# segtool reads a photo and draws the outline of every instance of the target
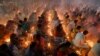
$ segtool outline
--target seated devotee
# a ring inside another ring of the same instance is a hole
[[[16,33],[16,31],[18,27],[16,22],[12,20],[9,20],[8,22],[7,20],[6,29],[5,31],[8,33]]]
[[[19,11],[18,12],[13,19],[17,24],[21,19],[22,21],[25,16],[25,14]]]
[[[23,32],[27,32],[29,25],[26,17],[25,16],[24,20],[19,20],[18,27],[17,32],[18,30],[18,34],[22,34]]]
[[[1,39],[5,31],[5,26],[1,24],[0,25],[0,37]]]
[[[71,36],[72,34],[73,40],[75,37],[79,30],[81,32],[82,31],[82,27],[80,26],[76,26],[73,30]]]
[[[13,55],[10,49],[7,45],[8,44],[2,44],[0,47],[0,56],[7,56],[5,55],[9,56],[13,56]]]
[[[33,23],[36,24],[38,20],[38,19],[35,12],[31,13],[31,15],[29,17],[28,21],[29,23]]]
[[[24,18],[22,25],[22,28],[24,32],[28,30],[28,22],[27,18]]]
[[[74,38],[76,34],[78,29],[76,28],[78,27],[77,24],[78,20],[74,20],[75,26],[76,27],[72,29],[71,35],[72,39]]]
[[[22,24],[23,22],[24,21],[20,20],[18,22],[18,29],[17,30],[18,34],[22,34],[23,29],[22,28]]]
[[[35,33],[36,35],[36,29],[37,31],[36,27],[37,29],[36,24],[32,23],[30,24],[28,24],[27,32],[34,35]]]
[[[2,45],[3,40],[2,39],[5,33],[5,26],[1,24],[0,25],[0,45]]]
[[[86,36],[88,33],[88,31],[86,30],[84,31],[83,32],[83,33],[79,31],[76,35],[74,39],[73,38],[73,43],[76,48],[76,49],[80,50],[81,55],[85,56],[89,50],[89,46],[87,45],[85,40]]]
[[[88,33],[88,31],[86,30],[84,31],[83,32],[83,33],[79,31],[76,35],[74,39],[73,40],[73,44],[78,47],[85,48],[87,48],[87,46],[85,42],[85,38]]]
[[[29,54],[32,54],[35,56],[43,56],[47,54],[45,53],[44,55],[44,50],[45,52],[44,48],[47,48],[45,46],[47,45],[45,43],[47,42],[44,42],[44,37],[39,33],[38,33],[34,35],[34,43],[33,41],[30,47],[31,53]],[[33,54],[33,53],[34,53],[35,54]]]
[[[11,45],[9,47],[11,51],[14,56],[25,56],[26,55],[27,56],[30,51],[29,49],[30,47],[31,41],[32,43],[32,39],[33,38],[29,37],[28,36],[25,32],[25,34],[17,36],[15,35],[17,34],[12,34],[11,37]]]
[[[14,33],[13,32],[10,36],[10,42],[9,46],[8,46],[13,55],[13,56],[17,55],[16,56],[18,55],[14,53],[17,53],[17,49],[16,51],[18,43],[18,38],[16,34]]]
[[[67,40],[72,41],[73,37],[73,35],[72,34],[77,25],[77,20],[72,20],[72,22],[71,20],[67,26],[67,36],[70,38]]]
[[[56,48],[54,55],[57,56],[78,56],[76,52],[75,54],[75,50],[72,49],[71,44],[70,42],[67,42],[63,43]]]
[[[88,54],[88,56],[100,56],[100,39],[99,39],[96,44],[92,47]]]
[[[8,46],[16,45],[18,40],[18,38],[17,34],[14,33],[10,35],[10,45]]]

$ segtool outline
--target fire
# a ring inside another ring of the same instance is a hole
[[[4,42],[10,43],[10,38],[8,38],[4,40],[6,41]]]
[[[29,41],[26,41],[25,44],[27,47],[29,43]]]
[[[88,40],[86,41],[88,45],[92,48],[94,45],[94,43],[92,41]]]
[[[53,19],[54,16],[52,10],[47,12],[48,13],[47,16],[48,20],[47,18],[48,23],[47,27],[48,27],[47,33],[49,34],[47,35],[53,36],[52,30],[51,26],[52,28],[53,26],[51,23]]]
[[[66,35],[64,36],[68,39],[69,39],[67,30],[67,26],[68,22],[67,23],[66,19],[62,13],[58,13],[59,20],[60,20],[62,25],[63,31],[64,31]]]
[[[68,37],[67,35],[67,39],[70,39],[69,35]]]
[[[48,15],[48,21],[52,21],[52,14],[50,12]]]
[[[81,52],[78,50],[76,50],[76,53],[79,55],[81,55]]]
[[[47,44],[50,49],[51,47],[51,43],[50,42]]]
[[[50,36],[54,36],[53,35],[51,31],[51,29],[48,29],[48,33]]]
[[[52,25],[48,25],[48,28],[47,33],[51,36],[53,36],[51,26]]]

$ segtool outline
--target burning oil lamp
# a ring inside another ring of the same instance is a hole
[[[49,41],[47,44],[48,48],[52,49],[51,48],[51,43]]]
[[[4,40],[8,46],[10,43],[10,38],[7,38]]]
[[[4,41],[8,43],[10,42],[10,38],[9,38]]]

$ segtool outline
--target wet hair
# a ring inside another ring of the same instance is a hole
[[[24,21],[27,21],[27,18],[25,16]]]
[[[77,23],[78,21],[79,20],[74,20],[74,23]]]
[[[23,21],[21,20],[19,20],[19,23],[23,23]]]
[[[79,30],[83,27],[80,26],[77,26],[76,29]]]
[[[69,15],[67,15],[66,18],[69,18]]]
[[[97,41],[97,43],[100,43],[100,37]]]
[[[88,34],[88,32],[89,31],[85,30],[83,32],[84,35]]]
[[[15,35],[14,33],[10,35],[11,38],[16,37],[16,33]]]

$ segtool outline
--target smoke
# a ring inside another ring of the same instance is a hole
[[[83,8],[88,7],[89,8],[97,11],[100,12],[100,0],[0,0],[0,20],[1,20],[5,22],[10,19],[13,19],[14,17],[18,12],[19,11],[23,13],[26,17],[29,17],[31,13],[36,12],[36,13],[39,17],[45,10],[54,9],[56,10],[58,15],[60,19],[63,18],[64,18],[65,11],[66,12],[72,11],[77,8],[80,10],[83,10]],[[92,23],[93,23],[97,22],[97,18],[92,18],[94,17],[90,18],[92,17],[86,19],[86,21],[87,24],[86,25],[90,27],[86,27],[91,33],[92,31],[90,30],[91,28],[89,25]],[[98,26],[92,26],[92,30],[93,29],[98,29],[96,30],[92,32],[98,33],[98,30],[100,31],[100,29],[95,28],[98,27],[100,27],[100,25],[96,25]]]
[[[6,6],[7,6],[7,5],[12,3],[13,5],[16,6],[19,10],[21,10],[21,12],[22,12],[27,15],[30,14],[31,12],[33,12],[33,11],[37,11],[37,10],[47,10],[47,9],[60,9],[63,12],[63,11],[66,11],[66,9],[69,10],[69,7],[70,9],[73,9],[77,7],[79,8],[81,7],[81,8],[85,6],[88,6],[88,7],[93,7],[93,8],[95,7],[96,10],[99,9],[99,6],[100,6],[100,1],[99,0],[85,0],[83,1],[83,0],[0,0],[0,4],[1,6],[0,6],[1,9],[0,10],[1,13],[0,14],[9,14],[8,12],[4,12],[8,10],[10,13],[12,13],[15,10],[9,11],[10,9],[9,8],[11,8],[9,6],[11,6],[11,5],[8,6],[8,8]],[[6,7],[6,8],[2,8],[2,7]],[[3,5],[6,5],[6,6],[3,6]],[[1,12],[2,11],[2,12]]]

